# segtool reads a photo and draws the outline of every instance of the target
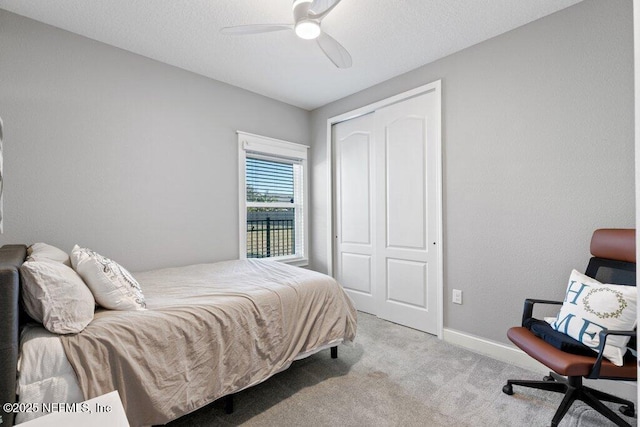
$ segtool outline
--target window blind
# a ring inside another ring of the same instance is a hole
[[[294,203],[294,165],[290,162],[284,162],[248,157],[246,159],[246,193],[248,202],[271,202]]]

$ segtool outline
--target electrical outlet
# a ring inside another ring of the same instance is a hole
[[[452,302],[456,304],[462,304],[462,292],[461,290],[453,289],[453,295]]]

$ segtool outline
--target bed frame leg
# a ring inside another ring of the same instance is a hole
[[[224,410],[226,414],[232,414],[234,411],[234,407],[233,394],[230,394],[224,397]]]
[[[338,358],[338,347],[336,346],[330,348],[331,352],[331,358],[334,359]]]

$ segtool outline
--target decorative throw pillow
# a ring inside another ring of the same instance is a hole
[[[604,284],[573,269],[570,277],[563,305],[555,321],[551,324],[554,329],[568,335],[596,351],[600,345],[599,334],[602,329],[618,330],[634,330],[637,321],[636,314],[637,296],[635,286]],[[623,366],[623,357],[627,349],[628,337],[611,335],[607,337],[603,355],[616,365]]]
[[[146,308],[145,300],[140,285],[126,269],[114,261],[86,248],[81,248],[76,244],[71,253],[71,262],[74,269],[83,279],[93,294],[98,304],[104,308],[116,310],[141,310]]]
[[[27,248],[27,261],[36,260],[42,260],[46,259],[55,261],[60,262],[70,267],[71,266],[69,254],[58,248],[48,244],[40,242],[41,243],[35,243]]]
[[[35,260],[24,262],[20,268],[22,280],[22,299],[25,310],[33,319],[42,323],[49,332],[64,334],[81,332],[92,320],[94,315],[95,303],[94,297],[81,278],[73,269],[59,262],[50,260]]]

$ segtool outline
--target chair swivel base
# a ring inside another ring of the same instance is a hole
[[[563,393],[564,397],[551,422],[551,427],[557,427],[559,423],[575,400],[581,400],[598,412],[617,425],[626,427],[631,425],[623,419],[608,407],[601,402],[604,401],[622,404],[620,411],[625,415],[631,417],[635,416],[635,408],[633,403],[627,400],[612,395],[583,385],[581,376],[565,378],[551,371],[550,376],[546,376],[542,381],[526,380],[508,380],[502,391],[508,395],[513,395],[513,385]]]

